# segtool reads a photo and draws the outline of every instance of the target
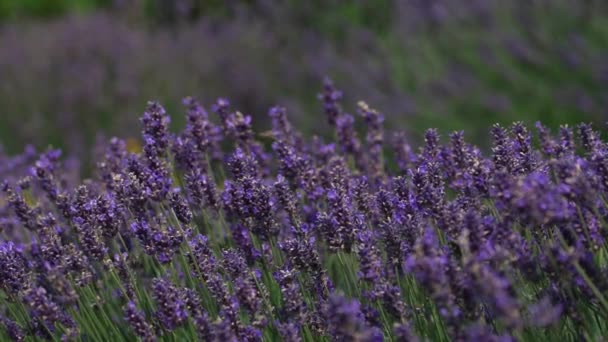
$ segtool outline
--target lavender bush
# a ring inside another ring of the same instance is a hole
[[[228,100],[219,98],[209,110],[192,98],[184,99],[187,127],[177,135],[169,132],[170,117],[159,103],[150,101],[141,119],[143,148],[138,154],[129,152],[123,139],[111,138],[98,158],[96,177],[79,181],[56,149],[37,155],[30,148],[20,157],[2,157],[1,229],[0,270],[2,339],[117,341],[121,340],[288,341],[513,341],[600,340],[608,335],[607,238],[608,145],[590,125],[563,126],[555,136],[539,122],[533,132],[522,123],[491,127],[492,149],[487,157],[455,131],[444,145],[435,129],[426,130],[424,145],[417,151],[409,146],[400,132],[385,132],[382,113],[359,101],[356,116],[343,111],[340,91],[327,79],[319,98],[335,138],[329,141],[316,137],[307,140],[291,125],[285,108],[277,105],[268,111],[273,131],[260,135],[253,132],[251,117],[233,109]],[[356,121],[362,121],[365,131],[356,130]]]

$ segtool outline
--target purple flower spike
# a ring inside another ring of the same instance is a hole
[[[342,114],[342,110],[339,104],[339,102],[342,98],[343,95],[341,91],[335,88],[331,79],[327,77],[323,81],[323,92],[320,94],[318,94],[318,99],[322,102],[324,111],[327,116],[328,121],[330,125],[334,126],[338,117]]]
[[[145,342],[153,342],[157,340],[151,325],[146,321],[144,313],[142,311],[138,310],[134,302],[131,301],[127,303],[124,309],[124,313],[125,319],[129,324],[137,336],[141,338]]]
[[[152,286],[153,293],[157,304],[156,316],[166,330],[173,331],[179,326],[185,324],[188,315],[184,293],[177,288],[167,280],[162,278],[154,278]]]
[[[148,160],[153,160],[164,157],[169,146],[168,128],[170,121],[170,117],[166,113],[164,108],[157,102],[149,102],[141,120],[143,127],[144,151]]]
[[[331,335],[335,341],[351,341],[355,340],[370,341],[383,341],[383,336],[381,332],[378,328],[370,327],[366,322],[358,300],[350,300],[340,295],[333,294],[329,299],[324,308],[324,313]]]

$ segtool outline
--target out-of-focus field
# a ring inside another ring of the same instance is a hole
[[[21,151],[28,142],[42,149],[49,143],[81,156],[89,154],[99,133],[129,137],[139,126],[137,120],[148,99],[159,99],[173,115],[173,126],[182,126],[181,97],[193,94],[207,106],[219,96],[227,96],[237,109],[252,116],[259,129],[268,128],[267,109],[276,102],[288,107],[290,119],[304,132],[324,132],[311,117],[317,117],[322,109],[316,97],[327,74],[345,94],[346,111],[353,111],[356,100],[364,100],[385,113],[389,127],[396,125],[406,129],[414,141],[426,127],[438,127],[441,133],[465,128],[468,140],[484,142],[489,124],[541,120],[552,128],[559,124],[589,121],[603,128],[608,108],[608,3],[601,1],[438,0],[386,1],[285,1],[280,5],[272,1],[121,1],[99,0],[0,1],[0,142],[9,153]]]

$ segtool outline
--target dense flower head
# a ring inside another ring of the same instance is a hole
[[[55,324],[58,323],[63,324],[70,327],[73,323],[71,319],[58,304],[54,302],[45,288],[41,287],[33,287],[26,290],[24,294],[24,302],[27,303],[31,317],[52,332],[55,328]]]
[[[9,294],[18,294],[28,283],[29,271],[29,263],[23,253],[23,248],[15,244],[11,241],[3,242],[0,246],[0,287]]]
[[[126,146],[126,142],[122,139],[114,137],[109,140],[104,149],[105,150],[102,161],[97,162],[97,166],[100,176],[107,185],[111,184],[112,175],[120,172],[124,168],[126,160],[128,154]]]
[[[214,210],[219,209],[220,202],[217,191],[216,185],[213,179],[208,175],[200,170],[196,170],[185,175],[185,187],[191,203],[197,208],[208,208]]]
[[[157,341],[151,326],[147,321],[143,313],[139,310],[137,308],[134,302],[131,301],[126,304],[124,311],[125,319],[138,337],[140,337],[143,341],[148,342]]]
[[[300,286],[297,280],[297,273],[291,265],[287,264],[276,272],[274,276],[280,286],[284,301],[283,307],[280,313],[282,318],[288,321],[293,320],[295,324],[299,325],[303,324],[307,310],[306,305],[300,291]]]
[[[172,330],[185,323],[188,315],[184,293],[179,289],[167,280],[162,278],[154,278],[152,285],[152,292],[157,303],[158,309],[155,314],[162,325],[165,329]]]
[[[337,294],[329,298],[324,309],[325,316],[328,321],[333,338],[337,341],[383,341],[382,335],[378,328],[369,327],[366,322],[363,315],[360,304],[357,300],[350,300]]]
[[[355,120],[353,116],[349,114],[343,114],[336,119],[336,131],[339,145],[343,154],[350,154],[355,156],[359,156],[361,145],[356,131],[354,125]]]
[[[318,95],[318,99],[322,102],[325,113],[328,121],[330,125],[335,125],[337,118],[341,115],[342,111],[341,107],[339,103],[343,96],[342,92],[334,87],[333,82],[330,78],[325,78],[323,82],[323,92]]]
[[[378,251],[375,246],[375,239],[373,239],[371,232],[367,231],[358,232],[357,238],[358,242],[358,250],[361,266],[360,274],[359,276],[361,280],[372,282],[378,281],[382,275],[382,261]]]
[[[31,151],[0,174],[5,178],[0,195],[0,336],[22,341],[34,335],[41,339],[143,340],[196,339],[215,341],[311,341],[327,339],[340,341],[425,340],[486,341],[528,340],[529,335],[544,340],[566,335],[567,340],[600,339],[608,327],[602,318],[608,313],[608,283],[606,276],[608,146],[589,125],[579,125],[577,131],[563,125],[555,136],[540,123],[533,132],[522,123],[491,127],[492,148],[480,148],[466,141],[464,132],[453,132],[444,144],[437,129],[426,130],[422,148],[411,148],[405,133],[396,131],[394,141],[386,142],[382,114],[361,101],[357,118],[341,111],[341,93],[327,81],[320,99],[336,133],[334,141],[318,137],[305,140],[289,122],[285,107],[271,108],[272,134],[257,142],[251,117],[232,110],[222,98],[211,107],[223,123],[214,125],[202,105],[186,97],[186,126],[178,135],[169,133],[169,116],[159,103],[150,103],[142,118],[144,144],[141,153],[127,152],[125,141],[113,137],[99,151],[98,172],[90,179],[75,182],[64,179],[66,166],[57,150],[47,150],[37,158]]]
[[[147,107],[141,119],[143,127],[144,150],[146,154],[146,157],[151,159],[163,157],[169,145],[168,128],[170,121],[170,117],[166,113],[165,109],[157,102],[149,102]]]
[[[131,224],[131,230],[133,234],[138,240],[145,252],[150,255],[156,256],[161,263],[169,263],[179,248],[184,238],[182,231],[178,228],[168,225],[164,222],[164,218],[155,218],[151,221],[143,219],[135,221]]]
[[[225,125],[228,118],[230,114],[230,103],[228,99],[224,98],[218,98],[215,103],[211,107],[214,113],[215,113],[219,116],[222,121],[223,124]]]
[[[286,108],[281,106],[274,106],[269,110],[268,115],[272,120],[272,131],[274,138],[280,141],[283,141],[293,146],[296,142],[296,137],[290,122],[287,117]]]
[[[32,208],[25,200],[20,192],[18,192],[11,187],[8,182],[4,182],[2,186],[2,190],[6,195],[6,200],[8,203],[8,207],[12,208],[12,209],[17,217],[26,228],[32,230],[36,228],[35,208]]]
[[[192,214],[189,208],[187,203],[183,197],[179,192],[179,188],[173,192],[169,196],[170,205],[176,217],[181,223],[186,225],[189,224],[192,219]]]
[[[191,97],[185,97],[182,102],[187,108],[187,119],[188,125],[185,131],[187,138],[191,139],[197,151],[204,154],[213,143],[215,128],[209,120],[208,114],[204,108],[194,99]]]
[[[0,316],[0,321],[4,327],[8,336],[12,341],[19,342],[24,341],[26,336],[22,328],[14,321],[8,318]]]
[[[46,193],[50,200],[55,201],[58,199],[59,193],[60,191],[58,187],[59,185],[55,174],[59,165],[58,165],[61,154],[61,150],[50,150],[41,155],[39,160],[33,165],[31,172],[33,176],[37,179],[41,187]]]

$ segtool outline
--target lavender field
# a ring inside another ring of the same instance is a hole
[[[4,334],[14,340],[39,339],[88,340],[141,340],[320,341],[417,341],[601,340],[606,333],[608,308],[606,267],[608,146],[590,126],[562,127],[555,136],[539,123],[534,144],[531,131],[522,123],[491,127],[492,154],[486,155],[465,140],[463,132],[452,133],[443,145],[435,129],[427,130],[422,148],[409,147],[402,132],[384,132],[382,114],[359,101],[357,118],[341,110],[341,93],[327,80],[320,97],[328,124],[334,128],[335,139],[305,138],[291,125],[285,108],[279,106],[269,109],[271,149],[266,149],[252,129],[251,117],[236,111],[225,98],[212,105],[213,118],[194,98],[184,98],[187,127],[177,135],[168,131],[169,117],[160,103],[150,101],[141,119],[143,151],[131,154],[122,139],[112,138],[98,158],[95,178],[83,180],[73,178],[58,149],[2,158],[2,241],[0,261]],[[365,134],[361,139],[354,128],[356,119],[365,123]]]
[[[0,139],[0,207],[0,341],[607,341],[608,333],[608,142],[603,137],[607,119],[604,87],[608,36],[603,2],[535,1],[423,1],[339,4],[277,5],[261,0],[217,7],[220,14],[193,14],[202,2],[182,1],[193,6],[171,7],[169,2],[150,0],[159,6],[144,19],[135,12],[107,8],[62,14],[52,18],[11,19],[5,6],[0,11]]]

